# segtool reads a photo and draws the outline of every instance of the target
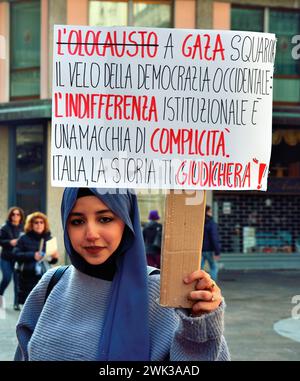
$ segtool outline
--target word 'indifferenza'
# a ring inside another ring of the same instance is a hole
[[[147,96],[122,95],[108,94],[92,94],[64,93],[58,92],[54,94],[54,114],[56,118],[61,118],[66,117],[82,119],[90,119],[123,120],[152,121],[157,122],[158,120],[156,100],[154,96],[149,97]]]

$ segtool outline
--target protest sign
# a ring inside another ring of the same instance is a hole
[[[55,26],[54,42],[52,128],[51,149],[51,181],[54,186],[189,190],[235,190],[266,190],[271,148],[272,122],[272,94],[276,39],[274,34],[232,31],[169,29],[121,27]],[[161,297],[163,305],[184,306],[182,295],[186,296],[186,287],[179,285],[178,280],[200,263],[205,205],[205,195],[197,207],[186,206],[184,195],[176,196],[172,191],[167,200]],[[172,279],[172,273],[178,282],[176,288]],[[178,212],[182,213],[177,220],[173,215]]]
[[[231,31],[168,29],[116,27],[110,28],[79,26],[56,26],[54,33],[53,98],[51,166],[52,185],[57,186],[157,188],[162,189],[195,189],[266,190],[268,169],[271,149],[272,113],[272,82],[276,40],[273,34]]]

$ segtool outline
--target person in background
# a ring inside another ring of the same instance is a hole
[[[53,253],[50,258],[43,259],[46,250],[46,242],[52,238],[51,235],[48,219],[46,215],[38,211],[27,216],[24,229],[25,233],[19,240],[14,250],[15,257],[19,266],[19,294],[18,296],[20,304],[24,304],[26,299],[31,291],[46,271],[49,264],[56,264],[59,255],[58,252]]]
[[[161,251],[162,231],[162,225],[158,221],[160,217],[157,210],[151,210],[148,217],[149,221],[143,228],[143,236],[145,245],[147,260],[148,265],[153,267],[160,268]]]
[[[207,204],[206,208],[204,230],[203,243],[202,252],[201,267],[203,270],[207,260],[210,270],[210,275],[212,279],[216,281],[218,276],[218,267],[217,262],[220,257],[220,245],[217,225],[213,219],[212,215],[212,211],[211,207]]]
[[[15,360],[30,361],[147,361],[190,361],[194,360],[221,361],[229,360],[230,356],[223,333],[225,304],[220,289],[205,271],[199,269],[189,274],[185,274],[184,279],[171,279],[176,284],[194,284],[194,290],[188,293],[187,297],[191,302],[191,308],[185,309],[164,308],[157,301],[160,291],[160,276],[157,270],[147,266],[136,195],[128,190],[88,188],[66,188],[62,197],[61,211],[65,248],[72,264],[68,267],[45,300],[46,292],[56,269],[48,270],[38,284],[31,292],[22,310],[16,328],[18,343]]]
[[[19,238],[23,232],[25,216],[24,215],[24,211],[20,207],[14,206],[9,209],[6,223],[1,227],[0,232],[0,246],[2,246],[1,262],[2,280],[0,286],[0,303],[2,306],[3,300],[3,295],[11,280],[13,277],[14,285],[14,310],[20,310],[19,306],[18,297],[18,273],[14,270],[15,262],[15,257],[13,253],[13,250],[17,243]]]

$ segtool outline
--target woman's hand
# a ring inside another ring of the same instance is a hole
[[[10,245],[14,247],[17,245],[18,239],[14,239],[10,240]]]
[[[222,299],[221,291],[217,284],[213,281],[208,273],[202,270],[197,270],[184,278],[184,283],[188,284],[192,283],[196,281],[195,287],[194,291],[190,292],[188,299],[194,302],[191,311],[193,316],[199,316],[205,313],[211,312],[217,309],[221,303]]]
[[[43,257],[39,251],[36,251],[34,255],[35,262],[36,260],[37,262],[41,260]]]

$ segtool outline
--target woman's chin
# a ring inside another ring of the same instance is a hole
[[[86,256],[85,259],[90,265],[100,265],[104,263],[105,263],[108,258],[109,257],[105,256],[101,255],[102,256]]]

